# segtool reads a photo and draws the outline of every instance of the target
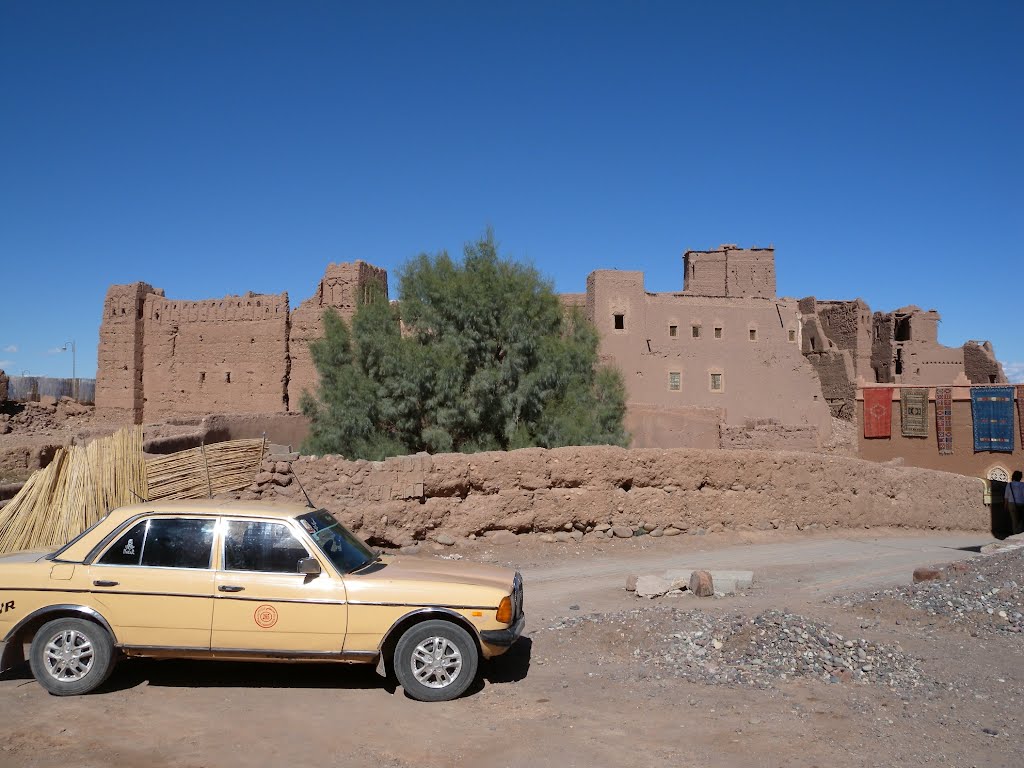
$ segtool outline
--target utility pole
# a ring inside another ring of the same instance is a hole
[[[72,396],[77,402],[78,398],[78,389],[76,371],[76,344],[74,340],[65,342],[65,343],[61,350],[67,352],[69,344],[72,352]]]

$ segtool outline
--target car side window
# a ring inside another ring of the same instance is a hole
[[[142,566],[205,569],[210,568],[215,521],[210,519],[155,518],[138,523],[121,536],[100,558],[99,563],[109,565],[138,565]]]
[[[308,551],[296,538],[286,524],[258,521],[227,521],[224,537],[224,569],[229,570],[283,573],[297,573],[298,560],[309,557]]]

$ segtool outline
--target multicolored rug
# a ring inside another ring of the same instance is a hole
[[[979,452],[990,451],[1012,453],[1014,449],[1013,409],[1014,397],[1014,386],[1003,386],[1001,387],[971,387],[974,445],[974,451]]]
[[[928,400],[928,388],[901,388],[901,434],[906,437],[928,437],[929,433],[927,420]]]
[[[952,416],[952,387],[937,387],[935,399],[936,428],[937,434],[938,450],[940,455],[953,455]]]
[[[864,438],[891,438],[892,397],[893,387],[873,387],[864,389],[864,402],[863,406],[864,422]]]

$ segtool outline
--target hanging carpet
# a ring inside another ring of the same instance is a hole
[[[864,403],[863,407],[864,419],[864,438],[891,438],[892,387],[873,387],[864,389]]]
[[[928,437],[929,433],[927,421],[928,399],[928,388],[901,388],[901,431],[903,436],[910,437]]]
[[[1012,453],[1014,449],[1013,411],[1014,387],[971,387],[974,445],[975,452],[991,451]]]
[[[953,455],[952,417],[952,387],[937,387],[936,392],[935,403],[938,450],[940,455]]]

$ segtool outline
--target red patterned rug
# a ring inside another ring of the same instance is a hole
[[[864,438],[891,438],[892,401],[893,387],[873,387],[864,389],[864,403],[863,407],[864,419]]]
[[[935,399],[936,427],[939,455],[953,455],[952,414],[952,387],[937,387]]]

